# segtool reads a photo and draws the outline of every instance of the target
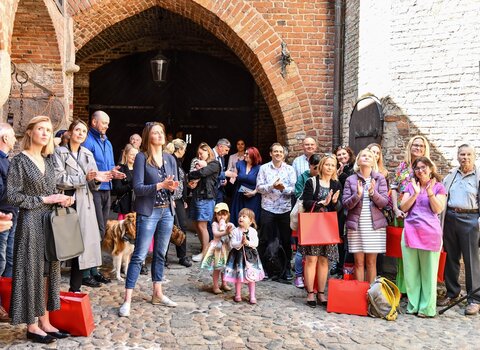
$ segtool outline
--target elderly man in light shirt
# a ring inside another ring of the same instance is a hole
[[[262,226],[260,234],[260,246],[264,248],[270,242],[278,237],[286,255],[286,271],[284,276],[278,276],[288,280],[293,279],[290,263],[292,255],[291,242],[290,244],[291,232],[290,225],[291,197],[294,192],[296,180],[295,170],[289,165],[284,162],[285,156],[284,147],[279,143],[274,143],[270,148],[270,154],[272,161],[261,166],[257,178],[257,191],[262,195],[261,206],[261,220]]]
[[[453,169],[445,179],[444,184],[447,191],[447,208],[444,214],[444,248],[447,253],[445,271],[445,281],[447,292],[447,297],[436,303],[441,306],[446,306],[456,301],[460,296],[461,287],[459,282],[460,260],[462,256],[465,266],[465,283],[468,295],[480,286],[479,232],[480,170],[475,167],[475,151],[472,146],[465,144],[458,147],[457,157],[460,166]],[[479,313],[480,292],[467,298],[468,303],[465,309],[465,315],[475,315]]]
[[[295,170],[297,178],[306,171],[309,170],[309,164],[308,160],[312,154],[316,153],[317,147],[317,143],[312,137],[308,137],[303,140],[303,147],[304,153],[294,159],[292,165]]]

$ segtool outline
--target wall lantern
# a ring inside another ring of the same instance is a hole
[[[150,60],[153,81],[157,83],[158,84],[165,82],[166,82],[166,78],[168,65],[168,60],[164,56],[159,53],[155,57]]]

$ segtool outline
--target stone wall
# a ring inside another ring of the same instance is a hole
[[[479,85],[480,22],[478,18],[478,1],[470,0],[444,1],[440,0],[420,1],[362,1],[347,1],[346,24],[345,78],[343,113],[343,140],[348,141],[348,125],[350,112],[356,99],[369,92],[383,100],[386,117],[384,131],[384,154],[388,165],[393,168],[403,159],[405,146],[411,136],[422,134],[430,141],[433,158],[443,174],[456,162],[456,147],[466,141],[480,149]]]

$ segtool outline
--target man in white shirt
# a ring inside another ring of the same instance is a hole
[[[257,179],[257,191],[262,194],[261,209],[261,220],[260,244],[263,248],[277,237],[285,252],[286,256],[286,271],[283,277],[288,280],[293,279],[290,263],[292,255],[291,242],[290,244],[291,232],[290,225],[291,197],[294,191],[296,180],[295,170],[289,165],[284,162],[285,154],[283,146],[278,143],[274,143],[270,148],[270,154],[272,161],[261,166]]]
[[[292,165],[295,170],[297,178],[306,171],[309,170],[309,165],[308,160],[312,154],[316,153],[317,147],[317,143],[312,137],[308,137],[303,140],[303,144],[304,154],[301,155],[295,158]]]

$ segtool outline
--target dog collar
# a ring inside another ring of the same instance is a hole
[[[125,241],[128,242],[133,245],[135,244],[135,239],[131,238],[132,237],[127,237],[127,235],[125,235],[121,238]]]

